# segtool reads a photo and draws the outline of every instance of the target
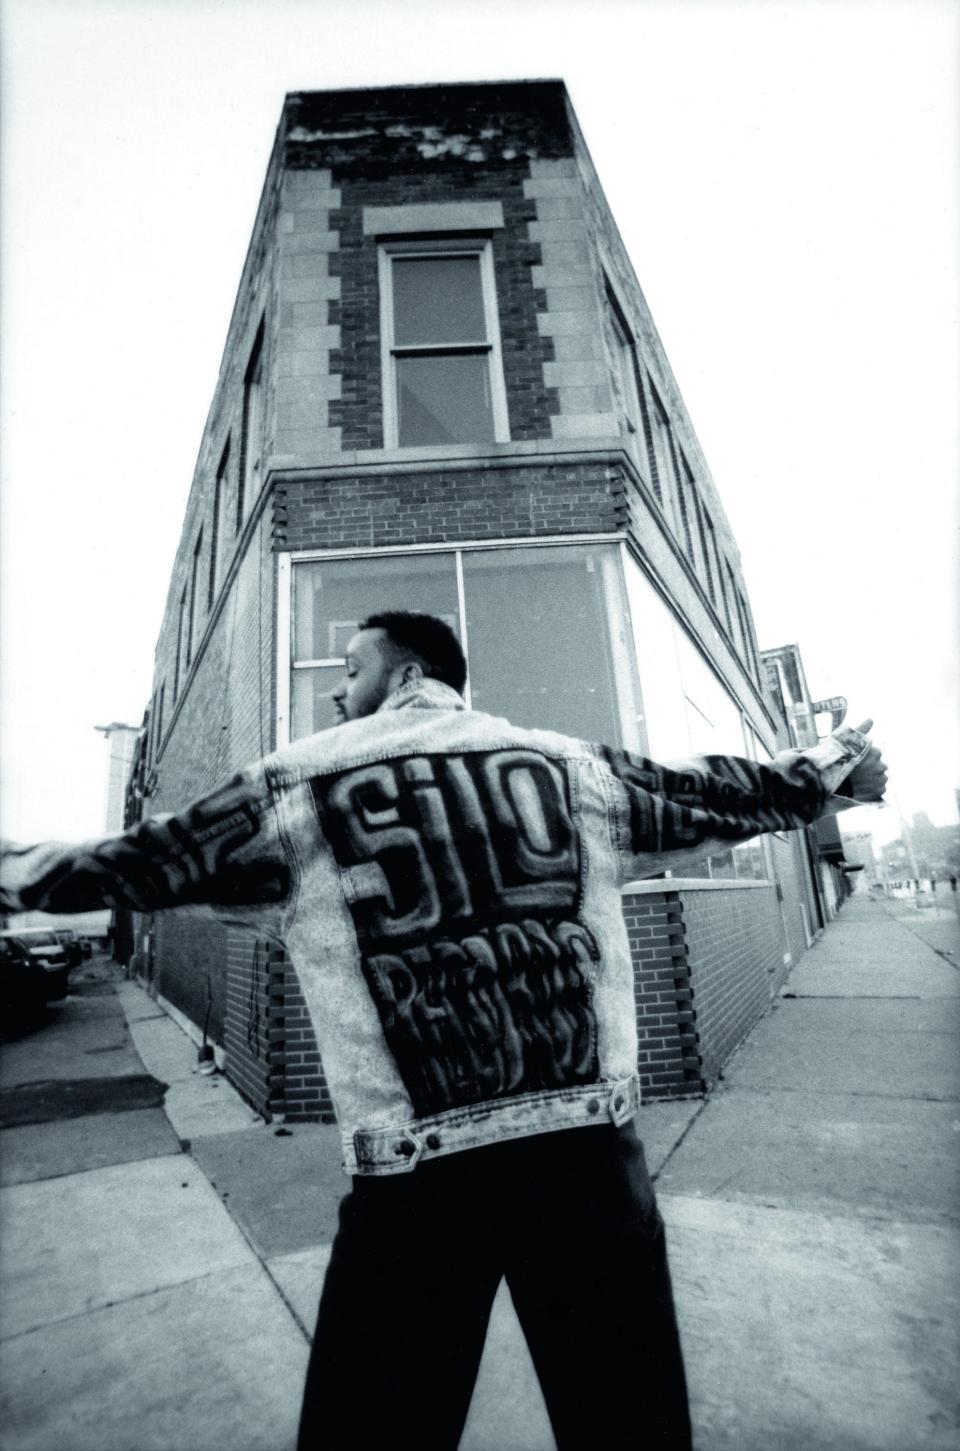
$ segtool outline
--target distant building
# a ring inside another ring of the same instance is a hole
[[[790,644],[762,651],[761,656],[771,692],[781,706],[789,727],[790,744],[799,748],[815,745],[821,736],[841,725],[846,713],[846,700],[839,696],[821,700],[812,699],[807,683],[799,646]],[[803,832],[794,834],[794,848],[807,890],[807,901],[820,927],[835,916],[839,905],[850,891],[839,818],[828,815]]]
[[[119,832],[123,829],[125,820],[125,806],[127,787],[140,735],[140,727],[114,722],[108,725],[95,727],[107,738],[110,748],[104,825],[107,833]]]
[[[905,890],[915,882],[927,885],[932,881],[945,882],[952,876],[960,876],[960,826],[937,827],[925,812],[915,814],[910,825],[902,821],[902,832],[899,838],[884,845],[881,856],[886,883],[890,891]]]
[[[882,882],[882,876],[874,848],[872,834],[868,831],[859,831],[855,832],[844,830],[841,817],[840,829],[843,853],[850,872],[859,867],[862,880],[861,890]]]
[[[736,543],[646,303],[613,221],[562,82],[539,81],[290,94],[284,105],[193,482],[157,648],[153,691],[129,800],[132,813],[177,809],[235,768],[290,740],[332,725],[331,692],[342,671],[345,644],[361,616],[387,606],[430,610],[448,619],[466,648],[472,706],[663,758],[720,750],[765,759],[789,740],[762,667]],[[652,1096],[696,1092],[718,1072],[819,928],[804,850],[784,837],[705,855],[684,879],[634,883],[623,899],[635,957],[643,1084]],[[331,1111],[322,1069],[298,986],[279,948],[235,929],[162,915],[135,923],[136,970],[222,1046],[231,1078],[261,1111],[305,1118]]]

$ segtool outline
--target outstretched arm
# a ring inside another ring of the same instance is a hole
[[[6,912],[37,910],[60,913],[119,907],[145,912],[186,905],[211,905],[223,917],[279,917],[290,892],[291,872],[280,836],[269,778],[261,765],[240,772],[182,812],[150,818],[120,835],[77,845],[54,843],[26,846],[4,843],[0,860],[0,909]]]
[[[757,834],[790,830],[809,824],[825,813],[881,798],[887,775],[878,752],[864,734],[873,722],[867,721],[860,730],[842,728],[808,751],[784,751],[767,764],[733,756],[709,756],[663,765],[623,753],[603,752],[611,772],[622,880],[647,876],[669,869],[682,869],[685,860],[697,859],[707,846],[745,841]],[[850,795],[835,795],[845,781]]]

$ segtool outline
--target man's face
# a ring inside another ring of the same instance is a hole
[[[350,641],[347,648],[345,676],[333,692],[333,700],[339,722],[356,719],[374,713],[386,697],[403,683],[404,666],[390,663],[390,649],[383,630],[379,628],[359,631]]]

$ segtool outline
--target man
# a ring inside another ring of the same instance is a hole
[[[285,941],[311,1013],[341,1130],[345,1169],[353,1176],[327,1272],[304,1395],[300,1450],[402,1444],[454,1450],[462,1433],[496,1286],[506,1277],[561,1449],[639,1444],[678,1451],[691,1445],[686,1389],[660,1217],[634,1123],[639,1098],[632,966],[620,906],[620,883],[678,865],[712,841],[735,843],[763,831],[796,828],[843,804],[880,799],[886,779],[882,762],[862,732],[841,730],[809,752],[787,752],[770,765],[717,756],[667,767],[550,732],[523,730],[464,706],[465,661],[454,633],[431,616],[392,612],[367,618],[349,644],[345,678],[333,695],[342,724],[275,752],[181,814],[150,819],[122,836],[73,849],[52,845],[12,850],[5,861],[5,907],[71,911],[106,905],[147,911],[198,903]]]

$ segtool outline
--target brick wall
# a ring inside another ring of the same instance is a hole
[[[272,517],[266,512],[249,519],[232,576],[201,629],[195,653],[175,707],[169,711],[155,760],[156,786],[147,803],[150,813],[180,809],[209,790],[230,771],[257,759],[273,748],[274,735],[275,561],[272,549]],[[269,1093],[266,1025],[269,1014],[264,965],[271,948],[249,933],[192,916],[158,913],[153,922],[155,934],[153,986],[201,1027],[207,1010],[208,992],[212,994],[209,1035],[226,1050],[228,1075],[256,1108],[266,1112]]]
[[[340,398],[329,404],[330,426],[340,426],[343,449],[384,448],[380,340],[380,312],[377,237],[363,233],[362,208],[496,199],[503,207],[504,226],[495,228],[491,236],[504,377],[508,402],[510,436],[514,441],[551,437],[550,414],[559,411],[558,393],[545,385],[544,365],[553,358],[552,342],[539,334],[537,308],[545,305],[545,295],[534,288],[531,270],[541,263],[541,246],[528,238],[528,224],[536,219],[536,204],[525,197],[523,188],[530,166],[524,157],[486,167],[480,163],[450,162],[422,164],[417,172],[351,179],[332,171],[342,200],[341,209],[330,213],[330,225],[338,232],[339,248],[329,259],[330,274],[341,281],[340,301],[329,303],[328,322],[340,325],[341,345],[330,356],[330,369],[341,376]]]
[[[698,1093],[703,1089],[703,1075],[696,1029],[694,992],[687,955],[681,902],[678,893],[626,894],[622,902],[634,967],[634,981],[639,1040],[638,1067],[643,1094],[649,1099],[661,1099]]]
[[[768,1008],[775,979],[782,965],[783,931],[775,887],[758,886],[683,892],[683,916],[690,973],[694,995],[704,1080],[709,1084],[716,1079],[727,1058]]]
[[[341,548],[617,530],[623,517],[621,481],[601,464],[584,464],[572,459],[570,463],[521,465],[515,460],[463,469],[440,466],[432,470],[426,464],[415,472],[349,473],[342,476],[287,476],[277,483],[274,537],[277,549]]]
[[[276,1043],[275,998],[271,995],[276,979],[273,948],[240,928],[226,929],[226,953],[224,963],[226,986],[226,1017],[223,1044],[226,1054],[226,1071],[232,1083],[259,1112],[267,1113],[270,1093],[270,1047]]]
[[[272,1116],[282,1116],[292,1121],[317,1120],[335,1122],[333,1106],[308,1012],[294,969],[284,954],[277,949],[274,953],[271,971],[271,1038],[269,1058],[269,1110]]]
[[[227,990],[225,966],[227,928],[222,924],[192,915],[177,913],[160,913],[154,920],[154,986],[161,995],[176,1006],[199,1027],[203,1028],[209,1004],[208,1036],[211,1042],[223,1045]]]

